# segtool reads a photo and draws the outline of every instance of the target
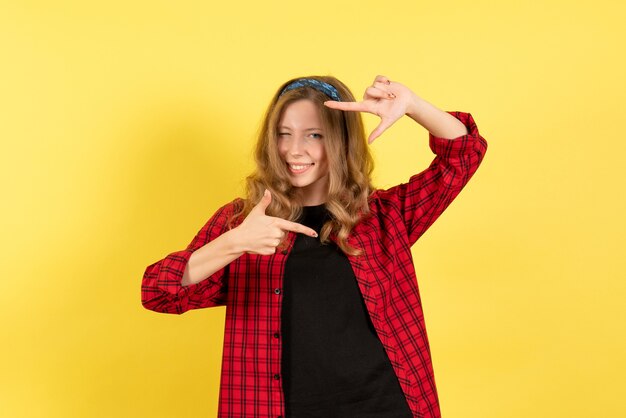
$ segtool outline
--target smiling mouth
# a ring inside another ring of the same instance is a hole
[[[304,172],[314,165],[314,163],[304,164],[292,164],[288,163],[287,166],[288,164],[289,171],[295,174],[303,173]]]

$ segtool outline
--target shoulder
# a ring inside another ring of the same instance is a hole
[[[241,211],[244,205],[244,200],[238,197],[224,204],[216,209],[207,221],[207,226],[213,229],[217,229],[222,231],[230,227],[233,227],[234,220]]]
[[[368,204],[370,212],[380,216],[398,207],[399,203],[399,189],[404,185],[402,184],[385,189],[374,189],[368,198]]]
[[[395,214],[399,213],[399,204],[392,189],[374,189],[367,198],[367,213],[361,210],[359,212],[359,220],[357,224],[362,227],[367,226],[371,227],[385,222],[392,218],[396,218]]]
[[[230,229],[240,224],[243,220],[242,213],[244,209],[246,201],[242,197],[238,197],[225,204],[216,211],[216,215],[221,218],[221,222]]]
[[[241,210],[244,206],[245,201],[242,197],[238,197],[225,204],[218,209],[218,211],[225,211],[231,213],[235,213]]]

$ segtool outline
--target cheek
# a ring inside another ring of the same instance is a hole
[[[325,149],[323,145],[322,144],[318,151],[317,149],[318,160],[321,162],[327,163],[327,157]]]
[[[286,151],[286,148],[283,141],[279,139],[276,144],[277,150],[280,156],[284,156]]]

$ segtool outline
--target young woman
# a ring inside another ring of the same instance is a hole
[[[158,312],[181,314],[187,310],[226,305],[226,317],[218,417],[293,418],[311,417],[372,418],[441,417],[421,303],[410,248],[461,191],[483,159],[487,146],[470,113],[441,111],[401,84],[378,75],[358,103],[346,86],[335,78],[315,76],[290,80],[278,89],[265,115],[256,150],[256,171],[247,178],[247,195],[222,206],[201,229],[186,249],[172,253],[146,268],[142,284],[142,306]],[[405,114],[429,131],[430,149],[437,155],[429,167],[405,183],[383,190],[373,188],[370,178],[373,166],[359,111],[379,115],[381,123],[369,136],[370,143]]]

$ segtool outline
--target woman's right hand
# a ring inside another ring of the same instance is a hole
[[[298,223],[293,222],[280,218],[266,215],[265,211],[271,202],[271,194],[268,189],[265,192],[259,203],[253,208],[241,224],[231,231],[237,234],[236,238],[241,251],[247,253],[265,255],[270,255],[275,253],[277,247],[282,241],[288,231],[305,234],[314,237],[318,236],[315,230]]]

